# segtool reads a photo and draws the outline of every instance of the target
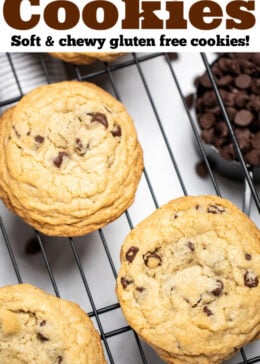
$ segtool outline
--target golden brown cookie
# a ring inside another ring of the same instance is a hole
[[[108,93],[91,83],[67,81],[39,87],[22,98],[18,104],[3,114],[0,124],[0,144],[2,151],[0,155],[0,196],[11,211],[16,213],[29,224],[47,235],[66,236],[82,235],[102,227],[119,216],[132,204],[143,168],[142,152],[133,122],[123,105]]]
[[[260,232],[250,219],[228,200],[213,196],[198,196],[196,197],[183,197],[172,201],[160,208],[136,227],[126,238],[121,251],[121,267],[118,277],[116,290],[124,315],[132,327],[167,363],[182,364],[218,364],[238,351],[241,347],[260,335]]]
[[[107,52],[63,52],[57,53],[59,52],[49,53],[50,55],[54,57],[62,60],[66,62],[73,63],[79,65],[83,65],[90,64],[97,60],[105,62],[111,62],[117,59],[123,55],[125,53]]]
[[[55,297],[29,284],[20,284],[22,285],[7,286],[0,289],[0,360],[1,364],[28,364],[106,364],[100,338],[87,314],[83,312],[77,304]]]

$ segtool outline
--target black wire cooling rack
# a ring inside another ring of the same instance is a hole
[[[118,364],[161,363],[161,361],[146,344],[142,342],[126,323],[122,317],[119,305],[113,292],[119,264],[119,255],[120,245],[127,232],[131,230],[140,219],[175,195],[203,194],[205,191],[236,200],[241,197],[241,207],[258,225],[260,208],[259,189],[245,163],[234,134],[218,89],[210,69],[210,60],[213,54],[180,54],[177,59],[168,53],[150,53],[148,54],[129,54],[112,63],[97,62],[89,66],[77,66],[63,63],[47,54],[22,54],[22,62],[17,54],[1,54],[8,70],[1,75],[2,85],[0,104],[2,111],[16,103],[31,86],[26,84],[24,77],[31,72],[25,65],[33,60],[32,67],[37,66],[41,76],[34,79],[34,87],[43,83],[50,83],[68,78],[97,83],[123,102],[134,116],[138,134],[140,134],[145,156],[145,167],[141,183],[143,190],[137,194],[135,203],[124,215],[108,226],[85,237],[65,239],[46,237],[26,225],[2,206],[0,222],[2,234],[0,241],[0,285],[28,282],[39,286],[61,297],[78,302],[89,314],[100,333],[108,362]],[[231,181],[215,172],[209,160],[198,131],[193,113],[188,104],[186,95],[193,90],[182,82],[185,77],[189,79],[189,70],[197,64],[192,62],[194,57],[199,58],[200,68],[192,71],[195,76],[207,70],[227,123],[244,175],[244,181]],[[259,342],[241,350],[237,356],[227,363],[239,364],[260,362]],[[203,179],[195,173],[196,161],[202,161],[206,165],[208,176]],[[146,203],[142,202],[144,194],[149,201],[141,214],[138,213]],[[153,139],[155,134],[166,158],[158,150],[157,142]],[[165,186],[176,191],[171,194],[164,194]],[[181,141],[178,133],[183,127],[186,131]],[[151,165],[151,161],[155,163],[155,171]],[[174,176],[168,177],[169,169]],[[57,77],[57,69],[62,71]],[[9,84],[15,86],[10,91]],[[140,104],[143,109],[139,115]]]

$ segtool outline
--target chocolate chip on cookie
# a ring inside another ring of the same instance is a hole
[[[125,256],[127,261],[131,263],[132,263],[135,257],[139,250],[139,248],[133,246],[131,247],[130,247],[128,251],[127,251]]]

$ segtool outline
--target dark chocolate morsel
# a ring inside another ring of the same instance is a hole
[[[116,126],[115,124],[111,132],[111,133],[113,136],[114,137],[120,137],[122,135],[122,131],[120,126],[116,124]]]
[[[92,118],[91,121],[92,122],[97,122],[101,124],[106,128],[108,127],[108,123],[106,115],[102,113],[98,112],[94,113],[91,113]]]
[[[209,173],[206,165],[205,161],[200,161],[196,164],[195,168],[198,175],[198,176],[203,178],[207,177]]]
[[[37,143],[42,144],[43,143],[45,138],[44,137],[40,135],[36,135],[35,138],[34,138]]]
[[[252,80],[250,76],[246,74],[241,74],[237,76],[235,80],[235,84],[238,88],[242,89],[246,89],[250,87],[252,82]]]
[[[249,261],[252,260],[252,256],[250,254],[246,253],[245,254],[245,259]]]
[[[213,125],[215,121],[215,118],[213,114],[208,112],[209,113],[202,114],[200,118],[199,117],[199,122],[202,128],[205,129],[210,129]]]
[[[53,163],[57,168],[60,168],[63,162],[63,158],[69,155],[67,154],[69,153],[67,153],[63,151],[64,152],[59,152],[58,156],[54,158]]]
[[[219,204],[210,204],[208,207],[207,212],[213,214],[223,214],[225,212],[225,208]]]
[[[187,105],[187,106],[189,109],[192,108],[194,99],[194,95],[195,94],[191,93],[189,94],[185,97],[185,101]]]
[[[150,251],[146,252],[143,256],[143,258],[145,265],[149,268],[155,268],[161,265],[162,263],[162,259],[161,257],[157,252],[158,249],[153,250],[155,251]]]
[[[249,110],[243,109],[239,111],[238,111],[234,119],[235,124],[239,126],[246,126],[250,124],[253,120],[254,116]]]
[[[244,275],[244,282],[245,286],[250,287],[248,288],[253,288],[258,286],[259,281],[257,276],[254,273],[250,272],[247,271]]]
[[[215,296],[220,296],[223,291],[224,286],[222,281],[220,280],[218,280],[216,281],[218,286],[212,291],[212,294]]]
[[[166,53],[168,54],[170,60],[173,61],[177,60],[178,58],[178,53],[174,52],[170,52]]]
[[[212,316],[213,314],[211,310],[206,306],[203,307],[203,312],[207,314],[207,316]]]
[[[191,251],[195,251],[195,247],[193,243],[190,241],[188,243],[188,247]]]
[[[42,342],[48,341],[50,340],[41,333],[37,333],[37,339],[41,341]]]
[[[254,149],[249,151],[245,154],[245,161],[251,165],[254,166],[259,166],[260,164],[260,150],[258,149]]]
[[[241,150],[246,163],[252,166],[260,166],[260,128],[260,72],[259,55],[256,53],[222,53],[211,66],[211,69],[216,81],[222,99],[233,130],[237,137],[239,146]],[[222,111],[216,96],[210,84],[208,76],[204,73],[203,75],[197,78],[196,86],[197,90],[194,104],[198,122],[201,130],[201,137],[204,142],[215,146],[223,158],[227,160],[238,160],[238,156],[235,150],[233,142]],[[211,114],[211,118],[207,115]]]
[[[128,286],[129,285],[133,283],[135,281],[131,280],[126,279],[128,278],[122,277],[121,278],[121,283],[123,288],[126,289]]]
[[[25,253],[29,255],[33,255],[36,254],[41,251],[40,245],[37,239],[38,238],[32,238],[28,240],[25,246]]]
[[[258,131],[254,136],[252,140],[252,146],[256,149],[260,149],[260,131]]]
[[[130,247],[126,253],[126,255],[125,256],[127,261],[131,263],[132,263],[136,255],[139,250],[140,249],[134,246],[133,246],[131,247]]]

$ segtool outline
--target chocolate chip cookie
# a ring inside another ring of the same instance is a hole
[[[7,286],[0,289],[0,360],[1,364],[25,364],[29,363],[34,364],[106,364],[100,338],[87,314],[83,312],[77,304],[52,296],[37,288],[28,284],[20,284],[22,285]]]
[[[260,232],[253,222],[232,203],[225,199],[214,196],[191,196],[176,199],[163,206],[134,228],[124,242],[121,252],[121,268],[118,276],[116,290],[124,315],[132,327],[167,363],[182,364],[217,364],[236,353],[241,347],[260,335]]]
[[[66,52],[56,53],[54,52],[49,54],[54,57],[62,60],[66,62],[73,63],[79,65],[83,65],[90,64],[97,60],[105,62],[109,62],[113,61],[117,59],[121,56],[123,55],[123,53],[113,52]]]
[[[211,67],[233,129],[246,162],[252,166],[260,166],[260,125],[259,121],[260,103],[260,53],[225,53],[214,62]],[[197,95],[195,105],[198,122],[200,126],[202,139],[208,144],[214,145],[217,149],[222,157],[227,160],[238,160],[228,129],[207,73],[205,72],[202,76],[197,79]]]
[[[60,236],[74,236],[86,234],[105,225],[119,216],[132,204],[143,168],[142,150],[138,141],[133,121],[122,104],[105,91],[91,83],[72,81],[67,81],[53,84],[41,86],[22,98],[18,104],[3,114],[0,123],[0,144],[2,151],[0,155],[0,196],[10,210],[16,213],[26,222],[47,235]]]

